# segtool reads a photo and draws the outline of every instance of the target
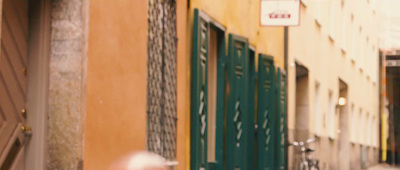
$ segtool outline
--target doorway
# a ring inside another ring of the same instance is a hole
[[[338,146],[339,150],[339,166],[341,170],[349,170],[350,168],[350,155],[352,155],[347,152],[350,150],[350,145],[349,124],[349,119],[347,99],[348,97],[348,88],[347,84],[343,81],[339,79],[339,95],[338,106],[337,106],[339,110],[339,142]]]
[[[295,112],[296,110],[295,117],[295,140],[298,141],[304,141],[308,138],[309,134],[309,82],[308,69],[304,66],[298,63],[296,63],[296,107]]]
[[[307,68],[303,65],[297,62],[295,67],[296,71],[295,92],[295,121],[294,136],[294,141],[304,141],[308,139],[309,133],[309,109],[310,111],[309,104],[309,72]],[[300,151],[294,148],[290,151],[293,156],[290,162],[294,169],[298,169],[301,158],[299,154],[296,154]]]
[[[387,107],[389,111],[388,123],[389,127],[387,142],[387,163],[393,165],[400,165],[400,125],[396,122],[400,122],[400,83],[400,67],[387,67],[386,70],[387,84],[386,93],[389,101]],[[399,60],[400,56],[387,56],[386,60]]]

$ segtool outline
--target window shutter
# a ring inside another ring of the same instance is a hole
[[[276,160],[275,153],[275,145],[276,135],[275,124],[276,120],[275,111],[275,85],[274,87],[275,79],[275,71],[274,64],[272,56],[260,54],[258,62],[258,81],[257,108],[257,122],[258,126],[257,131],[257,170],[274,169],[275,164]]]
[[[224,152],[224,129],[225,107],[225,89],[226,61],[226,56],[225,51],[226,53],[225,47],[226,49],[225,42],[225,32],[221,30],[217,29],[218,31],[218,41],[217,74],[217,94],[216,127],[215,149],[216,155],[215,154],[216,159],[216,169],[218,170],[222,170],[224,165],[223,166]],[[211,23],[211,27],[213,26]],[[212,170],[211,167],[210,170]]]
[[[204,170],[223,169],[224,145],[224,130],[225,90],[226,59],[225,50],[225,28],[199,9],[194,9],[194,16],[192,66],[192,93],[191,122],[191,169]],[[209,95],[216,95],[216,101],[215,126],[210,126],[215,128],[215,145],[215,159],[208,163],[208,147],[213,147],[206,144],[213,139],[208,139],[208,134],[209,122],[207,122],[209,114],[207,110],[208,108]],[[216,57],[216,67],[217,75],[216,82],[209,82],[212,83],[216,83],[216,94],[209,94],[208,83],[208,78],[209,64],[210,57]],[[216,41],[216,56],[213,55],[209,48],[211,46],[210,41]],[[211,37],[212,31],[215,31],[217,37]]]
[[[286,113],[287,115],[286,104],[286,94],[287,90],[285,84],[286,75],[285,71],[278,68],[277,79],[277,93],[276,97],[277,97],[276,103],[277,109],[277,129],[276,127],[277,133],[277,141],[276,139],[277,145],[277,159],[278,167],[275,169],[283,170],[287,170],[287,138],[287,118]]]
[[[248,118],[249,123],[248,124],[248,130],[245,132],[249,134],[248,135],[247,153],[246,157],[248,160],[248,169],[254,170],[255,168],[255,147],[256,149],[255,142],[255,111],[255,83],[256,79],[255,62],[255,49],[249,47],[249,58],[248,62],[249,64],[248,69],[249,67],[248,78],[248,94],[247,92],[248,100],[248,112],[246,115]]]
[[[248,41],[246,38],[230,34],[229,37],[228,67],[227,72],[228,79],[227,90],[227,104],[226,127],[226,142],[225,146],[226,154],[226,169],[232,170],[233,169],[240,169],[244,170],[248,169],[248,158],[246,158],[247,153],[248,133],[248,125],[249,121],[247,116],[248,108],[248,95],[247,97],[248,89]]]
[[[207,70],[208,48],[208,39],[209,23],[207,18],[203,17],[198,9],[195,9],[194,16],[193,40],[192,67],[192,88],[191,123],[191,169],[196,170],[203,170],[208,169],[207,166]]]

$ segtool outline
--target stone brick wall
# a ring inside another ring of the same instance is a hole
[[[83,149],[83,127],[85,108],[86,61],[87,59],[87,36],[88,0],[52,0],[51,32],[50,66],[49,95],[49,104],[47,142],[47,168],[53,170],[69,169],[68,170],[82,169]]]

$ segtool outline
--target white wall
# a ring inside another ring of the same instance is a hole
[[[337,113],[332,113],[332,107],[334,107],[339,95],[339,79],[343,80],[348,86],[348,95],[347,104],[351,104],[348,108],[347,115],[350,116],[352,103],[354,107],[353,117],[348,117],[349,123],[350,138],[353,142],[377,146],[374,142],[365,142],[374,140],[361,139],[354,135],[361,135],[366,136],[369,131],[358,128],[362,125],[359,116],[359,110],[362,109],[362,117],[367,117],[368,112],[370,117],[378,117],[378,34],[377,15],[373,5],[374,1],[370,0],[361,1],[357,0],[305,0],[301,6],[300,27],[289,27],[289,55],[288,60],[289,66],[288,70],[289,74],[289,98],[288,103],[289,125],[289,129],[295,129],[295,96],[296,92],[295,85],[295,61],[299,61],[309,69],[309,98],[310,104],[309,125],[310,133],[314,133],[316,129],[320,129],[321,136],[336,138],[338,137],[337,132],[339,118]],[[319,81],[319,90],[320,102],[315,102],[315,83]],[[315,108],[314,103],[320,103],[320,116],[315,116]],[[375,122],[369,121],[368,125],[374,128],[378,128],[376,124],[379,119],[375,119]],[[329,102],[329,92],[332,91],[333,104]],[[317,124],[315,119],[319,119],[324,122]],[[376,139],[379,135],[370,135]],[[370,130],[377,133],[377,130]]]

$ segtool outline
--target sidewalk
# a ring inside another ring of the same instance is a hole
[[[387,164],[378,164],[380,165],[376,165],[372,167],[368,168],[368,170],[400,170],[400,167],[393,167]]]

